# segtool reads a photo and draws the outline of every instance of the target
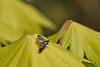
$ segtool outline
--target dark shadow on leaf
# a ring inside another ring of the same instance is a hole
[[[86,66],[84,67],[97,67],[95,64],[86,62],[84,61],[81,62]]]
[[[1,47],[5,47],[5,45],[1,43]]]
[[[57,42],[57,44],[59,44],[60,38]]]
[[[84,58],[88,60],[89,60],[87,57],[85,51],[84,53]]]
[[[70,45],[66,48],[69,50],[70,50]]]
[[[7,41],[6,42],[7,45],[6,45],[2,43],[1,42],[1,47],[4,47],[12,43]]]
[[[82,61],[83,64],[88,65],[86,67],[97,67],[96,63],[95,65],[91,63],[89,63]],[[84,53],[84,58],[92,62],[91,59],[88,59],[85,52]],[[90,66],[90,65],[91,65],[92,66]],[[93,65],[94,65],[95,66],[93,66]]]

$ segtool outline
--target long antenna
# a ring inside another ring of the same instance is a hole
[[[50,35],[50,23],[48,23],[49,25],[49,37]]]
[[[49,27],[49,35],[48,38],[50,35],[50,23],[48,23]],[[42,11],[41,13],[46,17]],[[45,11],[47,11],[46,9]]]

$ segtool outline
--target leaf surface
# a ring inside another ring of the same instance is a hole
[[[37,34],[28,34],[18,40],[7,46],[3,48],[0,48],[0,67],[20,67],[18,66],[23,67],[87,67],[92,66],[90,67],[95,67],[95,65],[91,62],[81,58],[73,55],[67,51],[65,50],[60,46],[52,42],[49,42],[46,46],[42,52],[39,52],[39,45],[40,43],[36,40],[37,36]]]
[[[65,31],[62,39],[61,45],[66,49],[68,48],[71,53],[72,51],[72,53],[81,57],[85,57],[86,55],[87,58],[95,63],[100,67],[100,33],[95,31],[91,29],[76,22],[72,21],[73,22],[70,22]],[[48,38],[50,39],[54,42],[56,42],[60,39],[64,25],[61,30],[57,33],[53,35],[50,37]]]

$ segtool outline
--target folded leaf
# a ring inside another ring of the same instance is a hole
[[[0,0],[0,37],[8,41],[13,41],[21,37],[22,36],[24,35],[22,34],[29,33],[38,33],[43,34],[43,32],[42,28],[49,28],[54,31],[54,29],[55,31],[57,27],[42,14],[33,6],[26,4],[26,3],[19,0]]]
[[[7,66],[12,67],[95,67],[95,65],[91,62],[86,60],[73,55],[65,50],[60,46],[54,43],[50,42],[48,43],[42,52],[39,52],[39,48],[40,44],[39,46],[40,43],[36,40],[37,36],[37,34],[27,34],[27,35],[14,42],[6,47],[2,48],[0,48],[0,67],[9,67]]]
[[[71,52],[81,57],[85,57],[92,61],[98,65],[98,67],[100,67],[100,33],[93,30],[80,24],[73,21],[71,21],[67,27],[63,35],[61,44],[66,50],[68,48],[70,52]],[[63,29],[65,25],[64,25],[61,30],[57,33],[53,35],[50,37],[48,38],[50,39],[54,42],[56,42],[60,39],[62,32]]]

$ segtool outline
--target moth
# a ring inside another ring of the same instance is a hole
[[[40,43],[39,51],[42,51],[48,43],[49,41],[50,40],[46,40],[39,35],[38,35],[37,39],[41,44]]]

